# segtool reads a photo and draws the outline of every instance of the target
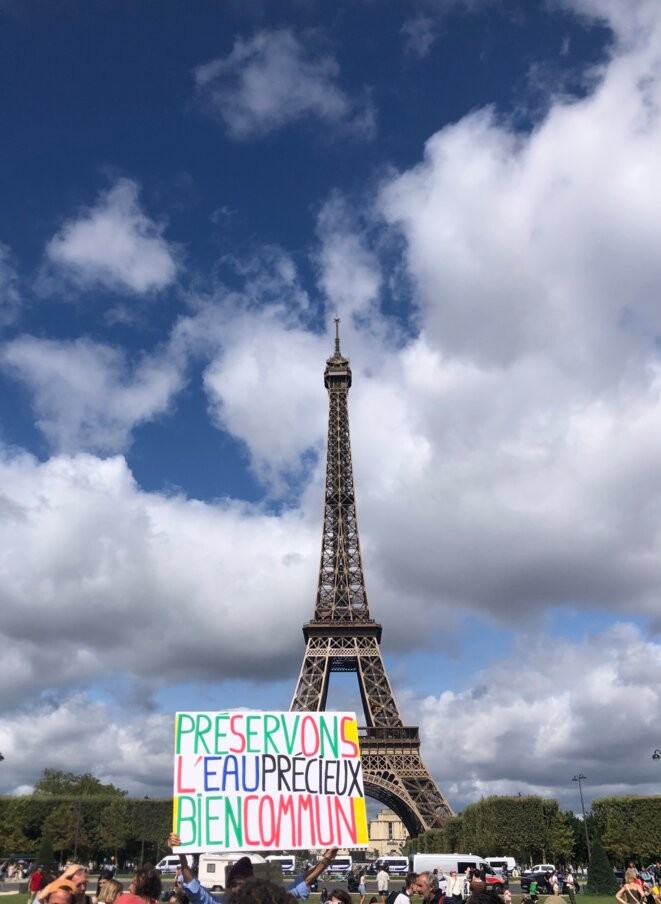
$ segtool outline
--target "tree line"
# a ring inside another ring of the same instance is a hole
[[[165,852],[165,841],[172,825],[172,799],[129,798],[127,793],[110,784],[104,784],[90,774],[78,775],[47,769],[30,796],[0,797],[0,860],[14,853],[36,854],[46,839],[61,862],[74,858],[85,863],[91,860],[99,862],[115,857],[117,864],[127,860],[156,862]]]
[[[406,842],[405,853],[465,851],[477,852],[485,856],[507,855],[515,857],[518,863],[553,862],[559,865],[588,863],[584,823],[572,813],[561,811],[556,800],[532,796],[490,796],[468,806],[458,816],[448,818],[442,828],[430,830]],[[623,865],[630,860],[647,863],[661,858],[661,796],[648,797],[610,797],[593,800],[591,813],[587,815],[588,836],[594,841],[600,840],[613,865]]]
[[[82,775],[46,769],[30,796],[0,797],[0,859],[13,853],[36,854],[47,839],[58,858],[100,862],[115,857],[118,863],[128,860],[156,862],[165,852],[165,840],[171,828],[172,799],[130,798],[126,792],[87,773]],[[485,856],[504,854],[515,857],[520,864],[543,862],[586,864],[588,860],[583,822],[570,812],[562,812],[555,800],[532,796],[490,796],[466,807],[459,815],[447,819],[442,828],[427,831],[405,843],[404,853],[467,851],[477,852]],[[601,843],[612,864],[623,865],[631,859],[644,864],[661,859],[661,796],[647,797],[608,797],[594,800],[587,818],[588,836]]]

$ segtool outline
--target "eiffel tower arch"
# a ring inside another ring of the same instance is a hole
[[[335,352],[327,361],[323,379],[329,395],[328,440],[321,558],[314,617],[303,626],[306,648],[299,677],[290,707],[291,711],[325,711],[330,675],[334,672],[353,672],[357,677],[365,723],[359,730],[365,792],[388,806],[400,817],[411,837],[439,825],[454,812],[421,760],[418,728],[404,725],[393,694],[380,651],[382,626],[370,617],[361,558],[355,500],[348,413],[348,393],[352,380],[349,362],[340,352],[339,320],[336,319]]]

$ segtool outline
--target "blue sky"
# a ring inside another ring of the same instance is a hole
[[[172,713],[177,709],[289,706],[304,649],[300,627],[313,613],[321,525],[326,409],[323,370],[338,315],[354,374],[350,410],[361,536],[372,616],[384,624],[383,654],[406,723],[421,725],[423,757],[456,810],[488,793],[541,792],[576,807],[572,775],[584,771],[586,795],[656,792],[660,775],[649,754],[659,744],[661,428],[659,359],[661,70],[661,10],[655,0],[437,0],[332,2],[62,3],[0,0],[0,596],[1,792],[26,791],[45,767],[89,770],[138,794],[168,793]],[[354,681],[337,680],[330,701],[340,709],[360,706]],[[81,723],[92,740],[78,743]]]

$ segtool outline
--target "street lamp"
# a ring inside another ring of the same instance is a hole
[[[584,826],[587,851],[589,863],[591,860],[591,852],[589,840],[588,830],[585,812],[581,781],[588,779],[584,774],[580,773],[572,777],[572,781],[578,782],[582,814]]]
[[[657,748],[653,751],[652,758],[652,759],[657,760],[661,759],[661,749]],[[0,759],[2,758],[0,753]]]

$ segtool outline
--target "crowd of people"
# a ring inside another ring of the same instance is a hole
[[[634,863],[630,863],[624,874],[623,884],[616,894],[616,899],[622,904],[661,904],[661,863],[657,862],[649,867],[645,878],[636,867]]]
[[[286,887],[256,876],[249,856],[240,857],[231,867],[226,878],[226,888],[221,896],[214,895],[201,885],[186,856],[182,854],[171,892],[164,892],[160,873],[152,867],[138,869],[127,887],[115,878],[113,865],[101,870],[94,894],[88,888],[89,869],[81,864],[69,864],[57,877],[38,866],[28,877],[27,904],[157,904],[165,899],[170,904],[292,904],[307,899],[319,876],[332,865],[338,849],[331,849],[303,875]],[[390,892],[391,877],[383,867],[376,875],[377,895],[372,896],[366,904],[409,904],[412,897],[418,894],[424,904],[511,904],[511,894],[507,887],[498,895],[488,889],[485,875],[473,867],[461,874],[451,870],[447,875],[441,870],[408,874],[400,889]],[[619,904],[661,904],[661,863],[652,867],[643,877],[631,863],[625,874],[623,884],[615,896]],[[571,904],[575,904],[576,883],[572,873],[550,872],[538,881],[531,881],[528,902],[537,904],[540,891],[556,895],[568,894]],[[354,904],[351,894],[343,889],[321,887],[320,904]],[[366,902],[366,874],[362,871],[355,876],[361,904]],[[180,845],[179,835],[170,834],[168,844],[172,849]],[[0,866],[10,876],[6,863]],[[16,878],[26,878],[21,869]]]

